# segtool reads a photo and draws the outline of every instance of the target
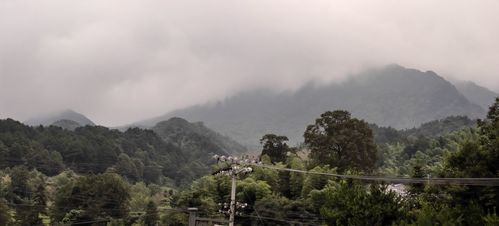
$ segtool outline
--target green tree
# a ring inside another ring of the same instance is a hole
[[[446,171],[445,169],[446,176],[461,177],[499,177],[499,96],[490,108],[486,118],[478,121],[479,139],[475,139],[465,140],[458,151],[450,155],[446,160]],[[452,200],[454,205],[466,207],[474,205],[479,203],[482,208],[482,212],[494,212],[499,206],[499,187],[458,186],[447,190],[451,194]],[[475,215],[473,218],[465,214],[465,222],[479,222],[484,223],[482,217]],[[468,212],[470,211],[466,208],[462,212]]]
[[[161,225],[170,226],[183,226],[187,225],[188,219],[188,214],[182,212],[168,211],[163,215],[161,217]]]
[[[413,184],[409,186],[409,190],[408,191],[410,195],[416,196],[424,192],[425,185],[423,184]],[[424,178],[425,176],[425,174],[422,167],[419,165],[417,165],[413,167],[413,170],[411,176],[413,178]]]
[[[302,197],[307,198],[312,190],[320,190],[324,188],[327,184],[330,178],[328,176],[315,174],[307,174],[305,178],[303,185],[302,192]],[[325,165],[326,166],[317,166],[314,168],[310,170],[310,171],[322,173],[336,173],[335,169],[330,169],[329,166]]]
[[[489,109],[486,119],[478,121],[478,126],[480,130],[481,137],[481,145],[483,146],[487,160],[488,160],[487,167],[487,171],[492,175],[499,176],[499,97],[497,97],[495,101]]]
[[[134,212],[143,211],[145,211],[149,202],[151,201],[151,191],[146,185],[144,182],[138,182],[130,187],[130,203],[129,201],[130,210]]]
[[[10,195],[11,203],[15,204],[16,216],[16,222],[22,225],[41,225],[42,223],[39,217],[39,213],[45,212],[45,199],[41,196],[45,195],[32,188],[29,183],[30,177],[30,173],[26,167],[22,166],[17,166],[11,169],[10,175],[11,179],[10,191]],[[44,189],[45,184],[41,183],[42,188],[40,189]]]
[[[5,200],[1,199],[0,200],[0,225],[8,225],[11,221],[11,217],[9,213],[9,207],[5,204]]]
[[[371,171],[374,167],[376,160],[376,147],[373,141],[373,135],[371,130],[366,122],[351,117],[349,112],[340,110],[334,112],[329,111],[322,114],[320,118],[316,119],[315,124],[309,125],[304,133],[305,143],[310,149],[310,158],[315,164],[326,165],[333,167],[337,167],[338,172],[342,173],[347,170],[364,171]]]
[[[372,184],[366,187],[365,185],[354,183],[349,183],[345,181],[341,181],[338,183],[329,184],[325,189],[325,202],[321,209],[321,215],[325,218],[327,225],[390,225],[404,218],[406,214],[403,210],[402,198],[398,196],[395,192],[389,191],[385,185]]]
[[[79,221],[84,220],[92,220],[108,218],[113,218],[117,219],[126,217],[128,213],[129,191],[129,186],[121,177],[115,174],[107,173],[103,174],[78,177],[74,183],[68,183],[64,186],[58,189],[54,204],[53,214],[52,216],[54,221],[62,221],[65,216],[72,211],[77,213],[74,218]]]
[[[237,194],[237,199],[242,202],[246,203],[250,206],[254,206],[253,205],[256,201],[264,198],[271,194],[271,190],[269,185],[264,181],[256,181],[252,178],[246,178],[238,183],[237,188],[238,193]]]
[[[280,136],[273,134],[266,134],[260,139],[260,143],[264,146],[263,147],[261,155],[265,155],[269,156],[272,162],[272,163],[283,162],[285,161],[289,148],[287,144],[285,143],[289,139],[285,136]]]
[[[144,224],[147,226],[153,226],[157,225],[159,218],[158,212],[156,204],[152,201],[149,201],[147,205],[144,220]]]

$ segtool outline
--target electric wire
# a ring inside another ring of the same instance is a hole
[[[499,178],[417,178],[397,177],[375,176],[362,176],[339,174],[329,173],[313,171],[309,171],[289,168],[284,168],[261,164],[251,164],[254,166],[276,170],[294,172],[307,174],[311,174],[327,176],[335,177],[345,179],[350,179],[368,181],[372,181],[389,183],[402,184],[415,184],[456,185],[463,185],[486,186],[499,186]]]

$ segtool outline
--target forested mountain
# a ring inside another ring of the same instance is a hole
[[[81,127],[81,125],[79,123],[72,120],[62,119],[63,120],[59,120],[51,124],[51,125],[63,128],[64,129],[70,130],[74,130],[79,127]]]
[[[397,143],[403,143],[410,139],[419,138],[417,137],[435,138],[446,135],[453,132],[458,131],[465,128],[471,128],[476,126],[476,120],[472,120],[466,116],[450,116],[443,119],[436,120],[425,123],[424,122],[421,126],[409,129],[398,130],[391,127],[381,127],[374,124],[369,125],[373,131],[374,136],[376,144]]]
[[[185,180],[189,181],[203,174],[205,174],[211,170],[211,165],[215,163],[215,160],[211,157],[215,154],[221,155],[236,154],[240,154],[246,151],[245,147],[227,137],[223,136],[204,126],[202,122],[191,123],[181,118],[174,118],[160,122],[151,129],[167,143],[172,144],[179,148],[187,161],[180,164],[179,169],[184,175]]]
[[[0,120],[0,167],[10,167],[18,165],[25,165],[37,169],[47,175],[55,175],[66,169],[70,169],[80,173],[100,173],[108,171],[116,172],[133,181],[160,182],[167,183],[169,177],[175,185],[185,184],[206,173],[212,163],[211,156],[215,154],[221,154],[236,153],[244,151],[244,147],[216,133],[205,127],[200,123],[190,123],[178,117],[161,123],[154,127],[154,131],[135,128],[130,128],[123,132],[100,126],[89,126],[77,127],[72,130],[64,129],[58,126],[41,126],[31,127],[10,119]],[[56,125],[60,124],[67,125],[77,123],[72,121],[57,121]]]
[[[469,139],[476,139],[477,135],[477,120],[472,120],[465,116],[451,116],[446,118],[425,123],[419,127],[409,129],[399,130],[389,127],[382,127],[372,124],[370,126],[373,131],[374,139],[378,147],[378,169],[381,174],[388,175],[404,175],[409,176],[412,172],[412,168],[418,166],[424,167],[427,173],[435,173],[439,168],[444,157],[456,151],[464,140]]]
[[[89,125],[92,126],[96,124],[82,114],[79,113],[69,109],[67,110],[51,114],[33,118],[26,120],[24,123],[28,125],[37,126],[41,125],[48,126],[53,124],[62,120],[69,120],[77,123],[81,126]]]
[[[492,91],[484,87],[478,85],[473,82],[469,81],[465,82],[455,82],[454,84],[459,91],[470,101],[479,105],[484,109],[488,109],[489,106],[499,94]]]
[[[236,146],[215,140],[223,139],[200,123],[190,123],[180,117],[159,123],[151,130],[131,128],[123,132],[98,126],[79,127],[72,131],[53,126],[30,127],[10,119],[0,121],[0,225],[42,225],[67,224],[90,225],[95,222],[107,222],[112,225],[158,225],[187,225],[186,207],[197,207],[199,216],[206,218],[222,218],[219,203],[228,202],[231,189],[230,177],[223,174],[210,174],[216,170],[239,169],[243,167],[252,167],[251,173],[237,176],[236,202],[248,204],[246,208],[237,210],[236,225],[287,225],[291,222],[316,225],[498,225],[499,219],[495,211],[499,203],[496,177],[498,172],[499,96],[486,117],[476,122],[464,116],[453,116],[429,122],[415,128],[400,130],[389,127],[381,127],[351,116],[348,111],[338,110],[324,112],[303,129],[305,136],[304,147],[287,146],[287,137],[273,134],[262,135],[261,165],[248,164],[244,161],[220,162],[210,170],[207,164],[216,163],[208,158],[214,153],[225,154]],[[401,185],[397,191],[375,179],[402,176],[418,183]],[[448,185],[435,183],[444,178],[455,178],[446,182],[461,183]],[[365,175],[378,176],[362,182],[356,179]],[[352,175],[351,179],[338,178],[337,174]],[[191,182],[189,186],[183,186],[199,175],[206,175]],[[477,177],[481,180],[463,180]]]
[[[296,149],[287,145],[285,137],[268,134],[263,137],[262,161],[266,164],[273,164],[272,170],[255,166],[255,171],[238,182],[237,199],[250,205],[237,220],[242,225],[288,225],[292,222],[315,225],[499,225],[499,217],[496,212],[499,194],[497,177],[499,156],[499,96],[489,110],[487,117],[476,122],[466,117],[455,116],[427,123],[417,128],[399,130],[371,125],[372,131],[364,120],[351,117],[347,111],[330,111],[322,114],[305,129],[305,144],[309,156],[300,156]],[[197,206],[203,216],[217,216],[217,211],[209,208],[226,200],[230,186],[228,178],[221,176],[205,176],[192,184],[189,190],[182,191],[178,200],[179,206]],[[396,188],[378,182],[373,178],[393,178],[393,176],[411,178],[412,182]],[[373,175],[372,180],[342,179],[332,175],[350,173],[354,175]],[[455,179],[452,185],[436,183],[437,178]],[[380,139],[380,130],[384,132],[385,139]],[[292,168],[293,171],[285,170],[280,167]],[[307,169],[309,173],[299,173]],[[488,182],[479,184],[483,180]]]
[[[231,97],[220,103],[196,106],[171,112],[163,116],[137,123],[137,125],[152,126],[159,121],[176,116],[192,121],[202,121],[209,127],[225,135],[232,137],[238,142],[254,149],[258,148],[258,141],[262,134],[272,133],[286,135],[292,144],[302,141],[303,129],[307,124],[311,123],[311,119],[328,110],[342,109],[347,110],[354,116],[382,126],[389,126],[399,129],[412,128],[429,121],[443,118],[452,115],[465,115],[471,118],[476,118],[484,116],[485,112],[483,108],[471,102],[464,96],[450,83],[433,72],[423,72],[394,65],[383,68],[367,71],[358,75],[351,79],[340,84],[316,85],[309,84],[296,91],[277,93],[270,90],[259,90],[247,92]]]
[[[208,128],[201,122],[191,123],[184,119],[175,117],[168,120],[160,122],[151,129],[167,142],[172,143],[185,150],[191,149],[195,151],[201,148],[208,150],[213,153],[220,154],[238,154],[246,151],[245,147],[230,139]],[[207,153],[195,153],[191,152],[188,154],[199,155],[204,155]]]

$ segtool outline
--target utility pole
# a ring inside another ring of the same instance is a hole
[[[236,193],[236,175],[232,173],[231,178],[232,182],[231,191],[230,210],[229,225],[230,226],[234,226],[236,203],[235,197]]]
[[[249,165],[258,163],[256,160],[244,159],[240,159],[236,157],[228,156],[230,157],[214,155],[214,157],[218,163],[222,162],[223,163],[227,163],[225,167],[213,173],[215,175],[223,175],[231,177],[231,191],[230,202],[228,211],[220,210],[221,213],[229,214],[229,226],[234,226],[235,217],[237,208],[245,208],[248,204],[236,202],[236,185],[237,175],[244,174],[252,172],[253,170]],[[227,207],[225,202],[222,207]],[[222,206],[222,202],[218,205]]]

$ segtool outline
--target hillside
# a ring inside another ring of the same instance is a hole
[[[190,123],[186,120],[181,118],[172,118],[168,120],[160,122],[151,129],[155,132],[167,142],[172,143],[183,149],[205,149],[214,154],[233,154],[242,153],[246,151],[245,147],[230,139],[206,127],[202,122]],[[202,153],[203,157],[206,153]],[[195,154],[191,152],[190,154]]]
[[[84,115],[79,113],[72,110],[64,110],[66,111],[57,112],[55,113],[29,119],[24,122],[24,123],[28,125],[35,126],[41,125],[48,126],[62,120],[68,120],[73,121],[77,123],[81,126],[90,125],[92,126],[96,124],[93,122],[88,118]]]
[[[227,137],[221,135],[206,127],[201,123],[191,123],[181,118],[174,118],[160,122],[151,129],[166,142],[174,145],[180,149],[187,161],[181,163],[178,170],[183,173],[187,181],[194,179],[204,174],[211,172],[211,165],[216,163],[212,156],[216,154],[220,155],[239,154],[246,151],[245,147]]]
[[[123,132],[100,126],[92,126],[76,127],[70,130],[61,128],[61,124],[65,126],[75,126],[75,121],[58,121],[57,126],[42,126],[30,127],[12,119],[0,120],[0,168],[10,167],[18,165],[26,165],[31,168],[35,168],[46,175],[55,175],[67,169],[80,173],[100,173],[108,171],[116,172],[132,181],[171,183],[178,185],[186,184],[197,178],[210,172],[210,165],[215,162],[210,158],[214,154],[223,154],[240,152],[245,151],[244,147],[224,137],[205,127],[200,123],[190,123],[182,119],[176,118],[158,124],[153,130],[130,128]]]
[[[478,85],[470,81],[466,82],[455,82],[454,84],[459,91],[470,101],[479,105],[484,109],[488,109],[495,98],[499,96],[499,94],[492,91],[484,87]]]
[[[347,81],[340,84],[314,85],[309,84],[296,91],[277,93],[270,90],[257,90],[241,93],[216,104],[201,105],[174,111],[160,117],[135,123],[139,125],[152,126],[157,122],[176,116],[192,121],[202,121],[209,127],[225,135],[232,137],[238,142],[254,149],[258,149],[258,141],[265,133],[272,133],[289,136],[291,145],[302,141],[302,134],[305,128],[309,124],[322,113],[328,110],[342,109],[350,111],[354,117],[362,118],[369,122],[384,126],[389,126],[399,129],[412,128],[429,121],[443,118],[452,115],[465,115],[471,118],[476,118],[484,116],[485,112],[483,108],[471,102],[458,91],[452,84],[433,72],[424,72],[395,65],[391,65],[383,68],[364,72]]]
[[[56,126],[60,127],[64,129],[70,130],[74,130],[79,127],[81,127],[81,125],[79,123],[72,120],[62,119],[63,120],[59,120],[51,124],[52,126]]]
[[[373,131],[374,139],[377,144],[387,144],[404,143],[412,139],[416,139],[420,137],[425,137],[429,139],[437,138],[461,130],[468,128],[472,128],[476,127],[476,121],[472,120],[465,116],[450,116],[443,119],[436,120],[424,123],[418,127],[413,128],[409,129],[397,130],[391,127],[381,127],[374,124],[370,124],[370,127]]]

